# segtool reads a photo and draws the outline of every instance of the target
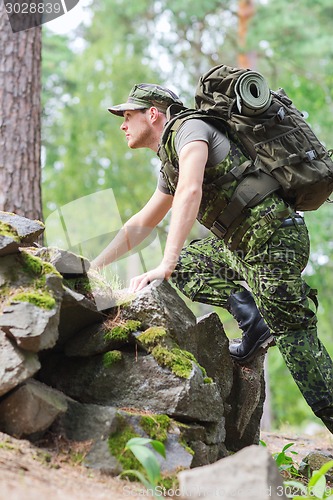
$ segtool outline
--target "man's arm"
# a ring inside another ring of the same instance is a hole
[[[181,150],[179,158],[179,179],[172,206],[172,216],[163,259],[160,265],[156,268],[132,279],[130,285],[130,290],[135,292],[139,290],[155,279],[169,279],[176,265],[185,241],[191,230],[197,216],[202,196],[202,186],[205,168],[208,156],[208,146],[206,142],[202,141],[194,141],[185,145]]]
[[[170,209],[172,204],[173,196],[163,193],[157,188],[153,195],[144,207],[127,221],[112,241],[91,263],[91,269],[96,269],[107,265],[116,260],[129,251],[141,243],[161,221]]]

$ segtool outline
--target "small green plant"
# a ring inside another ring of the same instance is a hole
[[[137,470],[129,469],[131,470],[124,470],[120,475],[131,475],[136,476],[139,480],[152,494],[157,499],[156,489],[161,479],[160,465],[153,451],[146,446],[149,444],[164,458],[166,458],[164,444],[160,441],[147,438],[135,437],[127,441],[124,451],[130,450],[143,467],[145,474]]]
[[[285,481],[284,484],[285,491],[287,498],[291,498],[295,500],[333,500],[333,491],[327,484],[325,475],[329,470],[333,468],[333,459],[323,465],[318,471],[313,471],[312,475],[307,485],[305,485],[298,481]],[[291,493],[291,489],[298,491],[300,494],[295,495]]]
[[[297,455],[298,453],[290,449],[295,443],[289,443],[284,446],[281,452],[273,453],[273,457],[278,467],[280,472],[286,472],[290,475],[295,477],[299,477],[300,475],[298,471],[298,466],[295,462],[292,457],[287,454],[287,449],[292,455]]]

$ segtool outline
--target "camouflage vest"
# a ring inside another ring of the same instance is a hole
[[[251,173],[250,165],[252,161],[247,158],[236,143],[230,140],[230,151],[226,158],[218,164],[212,167],[206,167],[204,175],[202,190],[202,199],[197,217],[198,221],[219,237],[227,241],[236,228],[247,216],[246,207],[253,207],[271,193],[275,191],[278,187],[276,183],[271,183],[262,194],[262,178],[255,173]],[[162,163],[161,168],[161,174],[173,196],[177,187],[179,172],[179,160],[174,145],[174,141],[177,130],[185,120],[196,118],[207,119],[212,123],[212,119],[200,114],[200,112],[191,110],[178,115],[167,123],[163,132],[159,149],[157,153]],[[239,177],[245,170],[249,173],[239,183]]]

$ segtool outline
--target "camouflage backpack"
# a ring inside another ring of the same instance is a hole
[[[301,112],[293,104],[282,88],[275,92],[269,89],[263,77],[259,73],[246,69],[239,69],[221,65],[211,69],[200,78],[195,95],[196,108],[201,113],[221,120],[230,137],[243,148],[244,153],[254,161],[242,171],[234,171],[235,178],[245,179],[248,167],[252,173],[257,170],[264,172],[277,181],[280,194],[295,210],[317,210],[333,191],[333,163],[330,152],[324,147],[305,120]]]

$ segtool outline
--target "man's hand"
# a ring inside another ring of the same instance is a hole
[[[164,280],[164,279],[168,280],[172,274],[173,268],[171,269],[162,262],[159,266],[152,270],[135,277],[131,279],[129,288],[129,292],[136,292],[140,290],[150,283],[155,280]]]

